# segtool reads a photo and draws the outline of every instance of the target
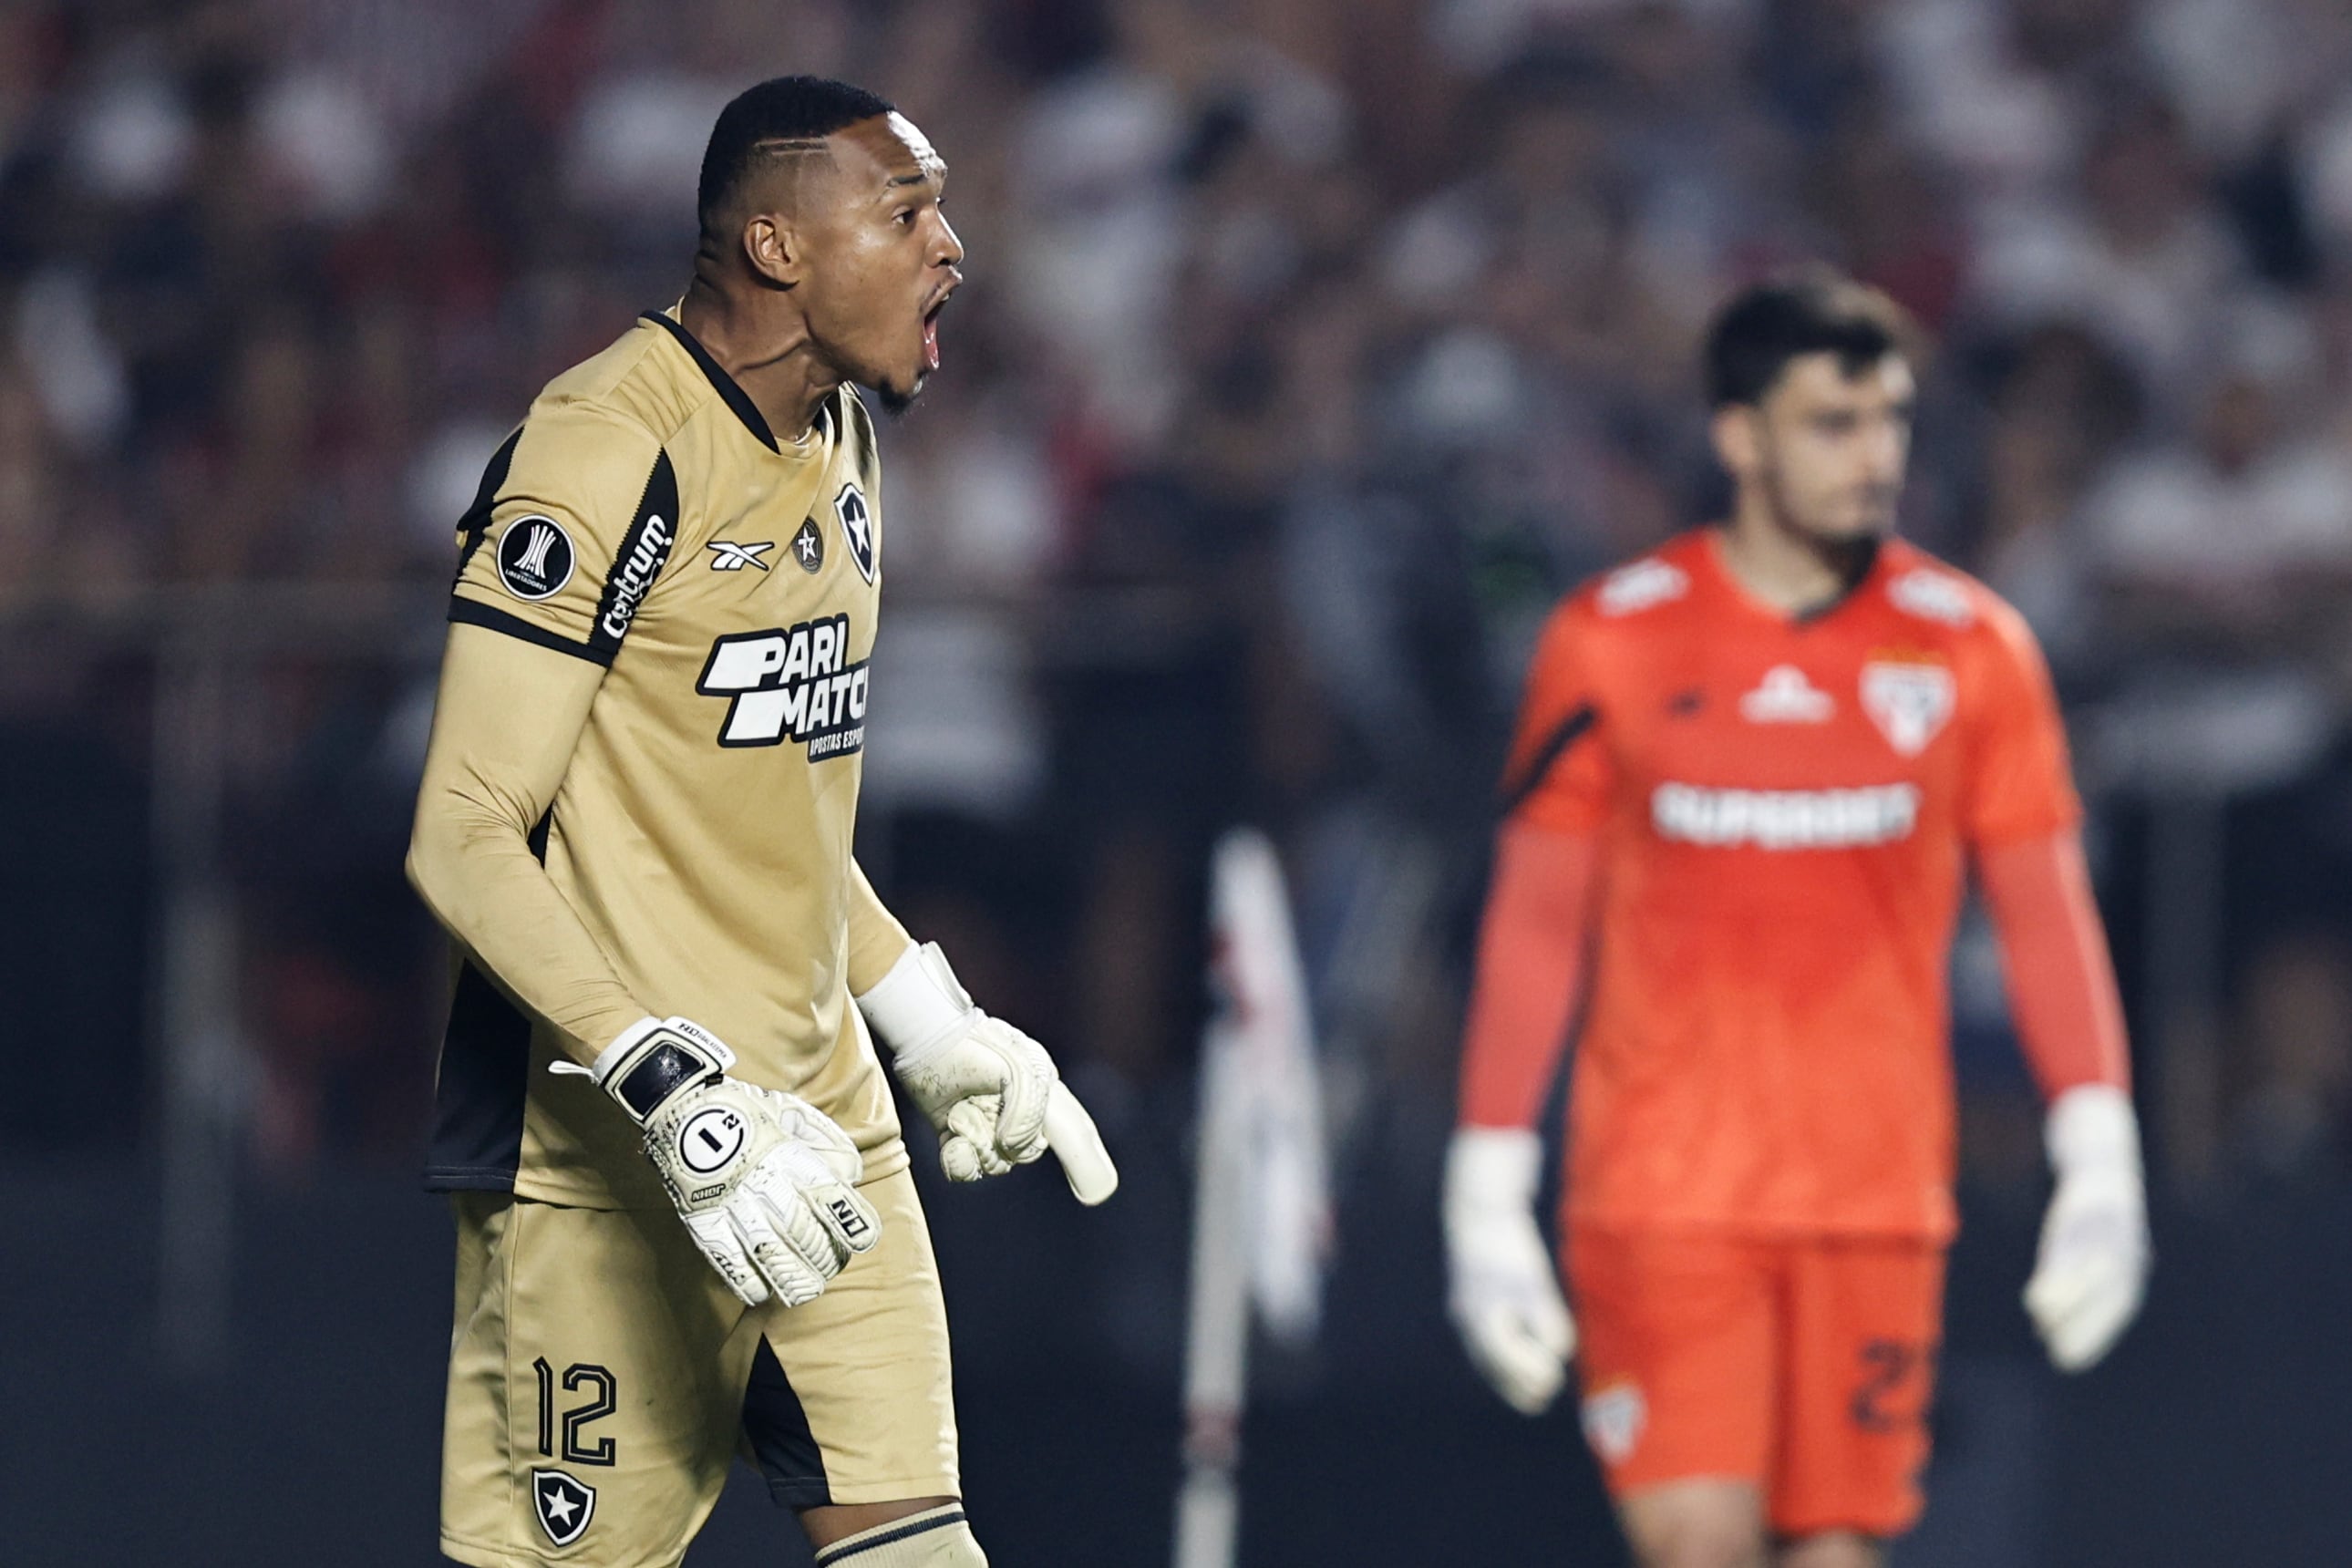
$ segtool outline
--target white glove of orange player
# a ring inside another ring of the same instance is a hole
[[[551,1070],[592,1076],[644,1131],[644,1148],[698,1246],[740,1300],[757,1306],[773,1294],[788,1308],[813,1300],[855,1254],[872,1248],[879,1235],[879,1215],[855,1186],[863,1171],[857,1146],[838,1125],[806,1100],[728,1076],[736,1059],[730,1047],[690,1021],[676,1016],[662,1020],[646,1017],[622,1033],[589,1068],[560,1060]]]
[[[1529,1415],[1542,1413],[1560,1392],[1577,1342],[1575,1327],[1533,1211],[1542,1162],[1542,1142],[1532,1131],[1465,1127],[1454,1132],[1449,1148],[1444,1185],[1443,1214],[1449,1264],[1449,1309],[1472,1359],[1490,1384],[1511,1406]]]
[[[1099,1204],[1116,1190],[1118,1175],[1090,1117],[1064,1084],[1050,1056],[1030,1037],[976,1007],[935,943],[912,946],[877,984],[855,999],[873,1035],[890,1049],[893,1072],[939,1133],[941,1166],[950,1181],[974,1182],[1035,1160],[1049,1147],[1055,1151],[1074,1194],[1087,1205]]]
[[[2045,1139],[2056,1182],[2042,1231],[2037,1264],[2022,1297],[2054,1365],[2063,1372],[2084,1371],[2102,1359],[2137,1315],[2143,1298],[2149,1255],[2137,1123],[2126,1092],[2112,1086],[2086,1085],[2064,1092],[2052,1105],[2045,1124]]]

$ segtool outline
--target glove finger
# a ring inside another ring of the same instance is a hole
[[[872,1249],[878,1239],[881,1222],[877,1212],[863,1195],[845,1183],[805,1189],[801,1195],[806,1207],[814,1214],[824,1230],[841,1265],[845,1265],[849,1257]]]
[[[1507,1312],[1485,1312],[1464,1327],[1473,1358],[1490,1384],[1511,1406],[1528,1415],[1538,1415],[1551,1405],[1565,1382],[1565,1363],[1526,1334],[1521,1326]]]
[[[1007,1058],[1008,1068],[995,1132],[996,1147],[1014,1163],[1026,1163],[1036,1158],[1043,1149],[1049,1093],[1059,1078],[1050,1057],[1034,1040],[1009,1026],[1001,1026],[1004,1036],[998,1044]]]
[[[796,1101],[793,1133],[801,1142],[813,1146],[828,1154],[857,1154],[856,1145],[845,1131],[831,1118],[803,1101]]]
[[[1119,1183],[1117,1169],[1091,1117],[1067,1086],[1057,1080],[1049,1088],[1045,1127],[1046,1141],[1055,1152],[1073,1194],[1083,1205],[1100,1205],[1115,1193]]]
[[[2066,1372],[2084,1371],[2102,1361],[2137,1315],[2143,1293],[2137,1280],[2116,1279],[2088,1296],[2075,1310],[2056,1322],[2044,1336],[2054,1365]]]
[[[823,1278],[830,1279],[856,1253],[871,1248],[878,1234],[879,1215],[848,1182],[835,1178],[832,1163],[822,1152],[789,1145],[778,1148],[746,1184],[764,1204],[770,1222]]]
[[[2097,1270],[2078,1260],[2045,1261],[2030,1279],[2021,1298],[2028,1311],[2046,1333],[2051,1326],[2076,1313],[2097,1285]]]
[[[1564,1363],[1572,1357],[1578,1341],[1572,1316],[1556,1295],[1546,1298],[1538,1298],[1525,1304],[1522,1310],[1522,1325],[1529,1340]]]
[[[2042,1333],[2052,1364],[2061,1372],[2074,1373],[2085,1370],[2103,1355],[2108,1342],[2089,1318],[2074,1316],[2055,1323]]]
[[[730,1216],[745,1237],[747,1246],[781,1295],[807,1290],[813,1282],[815,1290],[839,1272],[845,1255],[817,1213],[800,1198],[799,1189],[787,1184],[751,1185],[729,1206]]]
[[[950,1133],[940,1140],[940,1157],[943,1173],[951,1183],[976,1183],[986,1174],[977,1146],[960,1133]]]
[[[811,1188],[776,1195],[765,1200],[772,1218],[795,1255],[823,1279],[834,1279],[859,1247],[852,1242],[850,1232],[860,1229],[871,1246],[872,1225],[850,1206],[844,1189]],[[837,1202],[853,1219],[845,1220],[834,1211]]]
[[[748,1186],[730,1199],[721,1212],[742,1248],[772,1287],[786,1296],[799,1271],[793,1267],[799,1246],[779,1225],[772,1206],[756,1189]]]
[[[1002,1100],[997,1095],[987,1094],[971,1096],[958,1100],[950,1107],[944,1118],[945,1130],[966,1140],[981,1151],[993,1150]]]
[[[839,1124],[807,1102],[778,1091],[766,1091],[779,1110],[779,1121],[788,1138],[802,1150],[806,1158],[821,1167],[834,1178],[852,1184],[863,1177],[863,1158],[855,1142]]]
[[[961,1133],[950,1133],[939,1141],[939,1167],[951,1183],[975,1183],[993,1175],[1003,1175],[1013,1168],[983,1142],[975,1142]]]
[[[823,1294],[826,1281],[787,1247],[780,1245],[767,1250],[763,1266],[771,1271],[770,1278],[779,1304],[786,1308],[803,1306]]]
[[[769,1298],[770,1289],[723,1213],[682,1216],[698,1247],[732,1292],[748,1306],[759,1306]]]

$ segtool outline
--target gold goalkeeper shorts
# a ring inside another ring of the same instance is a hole
[[[490,1193],[458,1193],[456,1310],[445,1426],[441,1546],[451,1559],[482,1567],[562,1563],[626,1568],[678,1563],[715,1502],[737,1453],[760,1468],[778,1503],[793,1508],[961,1495],[948,1338],[936,1263],[911,1175],[903,1169],[860,1187],[882,1216],[880,1239],[807,1305],[746,1308],[729,1291],[672,1211],[577,1209]]]

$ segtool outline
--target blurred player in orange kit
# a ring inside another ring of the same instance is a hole
[[[2084,861],[2065,744],[2044,664],[2021,617],[1986,588],[1890,534],[1907,461],[1915,392],[1906,321],[1883,295],[1824,273],[1751,288],[1719,315],[1706,349],[1715,449],[1737,486],[1729,521],[1683,535],[1570,596],[1541,637],[1514,747],[1466,1034],[1459,1127],[1449,1153],[1444,1200],[1453,1314],[1480,1370],[1510,1404],[1533,1414],[1552,1401],[1580,1347],[1585,1428],[1644,1568],[1865,1568],[1917,1517],[1937,1343],[1956,1137],[1948,1035],[1947,957],[1971,866],[2001,939],[2015,1021],[2049,1106],[2045,1139],[2057,1180],[2025,1303],[2059,1368],[2095,1363],[2137,1313],[2148,1259],[2140,1164],[2119,1003]],[[1570,1317],[1532,1210],[1542,1156],[1533,1126],[1580,1002],[1563,1208]]]

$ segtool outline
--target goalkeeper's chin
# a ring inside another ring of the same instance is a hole
[[[877,381],[872,387],[884,412],[894,418],[904,415],[919,399],[929,379],[929,371],[921,371],[904,383],[892,379]]]

